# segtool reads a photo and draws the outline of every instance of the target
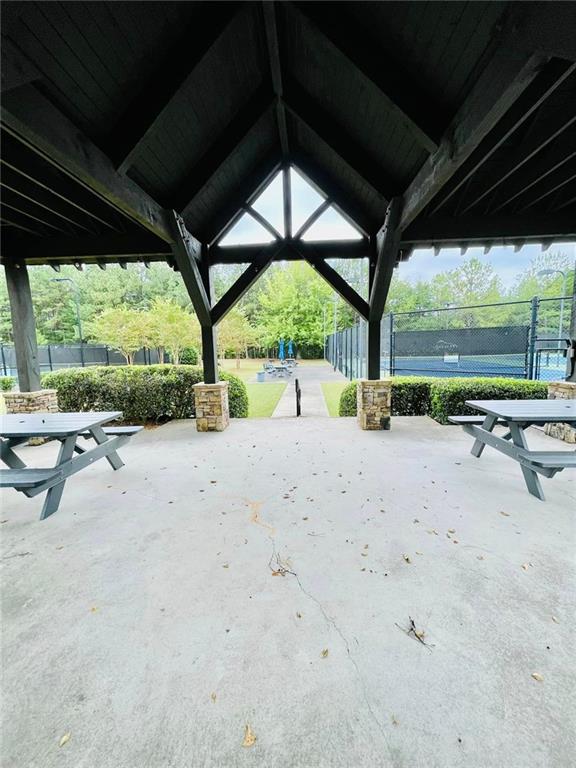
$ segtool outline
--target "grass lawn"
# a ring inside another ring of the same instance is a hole
[[[338,381],[336,382],[325,382],[321,383],[322,390],[328,411],[331,417],[339,417],[339,404],[340,396],[344,388],[348,385],[349,381],[344,381],[342,382]]]
[[[246,383],[248,393],[249,407],[248,418],[268,417],[272,416],[274,410],[286,387],[286,383]]]
[[[268,358],[259,359],[243,358],[240,361],[240,369],[236,368],[236,359],[231,359],[219,360],[219,367],[226,371],[238,376],[240,378],[245,381],[253,378],[257,372],[262,370],[262,365]],[[325,360],[298,360],[298,364],[301,366],[315,365],[313,366],[323,365],[330,366]]]

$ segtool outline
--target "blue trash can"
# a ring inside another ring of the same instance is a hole
[[[259,382],[261,383],[265,381],[265,371],[259,371],[261,372],[257,372],[256,376],[257,382]]]

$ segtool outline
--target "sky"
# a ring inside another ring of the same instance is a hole
[[[458,248],[443,249],[435,256],[432,249],[419,249],[415,250],[408,261],[400,264],[397,271],[398,277],[413,282],[430,280],[435,274],[454,269],[473,256],[479,259],[482,263],[489,264],[493,267],[494,271],[500,278],[505,288],[509,288],[513,286],[517,276],[528,268],[532,260],[542,253],[541,245],[531,244],[523,247],[517,252],[510,246],[495,246],[485,255],[482,248],[469,248],[462,257]],[[576,260],[576,243],[554,243],[547,249],[546,254],[565,254],[572,265]]]
[[[486,255],[480,247],[470,248],[461,256],[459,248],[444,248],[435,256],[433,249],[418,249],[413,252],[409,260],[400,264],[397,273],[399,278],[413,282],[422,281],[426,282],[439,273],[455,269],[473,256],[483,263],[490,264],[506,289],[511,288],[519,275],[529,267],[531,261],[543,252],[539,244],[529,244],[515,252],[513,246],[494,246]],[[333,208],[328,208],[310,227],[303,235],[303,240],[351,240],[359,238],[360,234]],[[291,170],[293,232],[297,230],[325,199],[296,171]],[[280,235],[284,236],[282,176],[280,172],[253,203],[254,209],[276,228]],[[220,245],[273,242],[274,236],[249,214],[245,214],[222,240]],[[553,243],[545,253],[550,254],[565,254],[572,265],[576,260],[576,243]]]

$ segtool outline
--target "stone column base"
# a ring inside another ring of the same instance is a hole
[[[46,389],[30,392],[12,392],[3,394],[7,413],[12,414],[53,413],[58,412],[57,391],[53,389]],[[28,442],[29,445],[40,445],[45,442],[45,438],[31,438]]]
[[[390,430],[391,402],[391,390],[392,382],[390,378],[376,380],[360,379],[357,383],[357,417],[360,428],[364,430]]]
[[[548,388],[548,399],[576,399],[576,382],[558,381],[549,383]],[[556,423],[545,425],[545,433],[551,436],[572,444],[576,443],[576,428],[564,423]]]
[[[219,382],[214,384],[201,383],[194,385],[196,420],[197,431],[224,431],[229,425],[229,421],[228,382]]]

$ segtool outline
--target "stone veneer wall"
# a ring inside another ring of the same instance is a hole
[[[58,412],[57,391],[53,389],[46,389],[30,392],[17,392],[3,393],[7,413],[11,414],[52,413]],[[45,442],[45,438],[31,438],[27,441],[29,445],[41,445]]]
[[[576,382],[559,381],[548,384],[548,399],[576,399]],[[569,443],[576,443],[576,429],[568,424],[561,423],[555,424],[547,424],[545,427],[545,433]]]
[[[229,421],[228,382],[219,382],[214,384],[201,383],[194,385],[196,420],[197,431],[224,431],[229,425]]]
[[[32,413],[43,412],[53,413],[58,412],[57,391],[53,389],[47,389],[30,392],[15,392],[3,393],[7,413]]]
[[[357,417],[360,428],[364,430],[373,430],[390,429],[391,399],[391,378],[378,380],[359,379],[357,383]]]

